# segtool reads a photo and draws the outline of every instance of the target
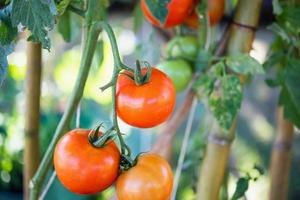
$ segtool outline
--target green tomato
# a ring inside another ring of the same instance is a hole
[[[166,47],[166,52],[168,57],[173,58],[181,58],[185,59],[189,61],[193,61],[196,59],[198,47],[197,42],[197,38],[194,36],[181,36],[179,37],[175,37],[170,41],[168,43]]]
[[[182,59],[174,59],[172,60],[167,60],[162,62],[157,65],[157,68],[162,71],[169,76],[172,80],[174,84],[176,91],[179,92],[183,91],[186,88],[190,81],[191,81],[193,72],[191,67],[188,62]]]

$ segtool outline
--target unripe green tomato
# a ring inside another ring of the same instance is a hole
[[[159,69],[169,76],[172,80],[174,84],[176,91],[176,92],[180,92],[184,90],[188,85],[192,78],[193,71],[189,63],[186,61],[182,59],[174,59],[170,60],[166,60],[158,64],[157,67]]]
[[[197,38],[194,36],[178,36],[180,37],[175,37],[170,41],[168,43],[166,47],[166,52],[168,57],[171,58],[181,58],[185,59],[189,61],[193,61],[196,59],[198,47],[197,42]]]

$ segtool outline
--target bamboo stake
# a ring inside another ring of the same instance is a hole
[[[200,172],[199,180],[197,188],[197,200],[217,200],[219,197],[219,193],[224,177],[227,166],[228,159],[230,150],[230,145],[235,136],[236,126],[236,118],[228,134],[224,134],[219,130],[215,133],[210,134],[207,149]],[[237,9],[233,22],[231,26],[231,32],[227,48],[227,53],[233,55],[237,53],[249,53],[252,47],[252,43],[254,39],[255,33],[255,28],[258,24],[262,2],[262,0],[255,0],[251,1],[247,0],[240,0]]]
[[[277,111],[277,120],[278,132],[273,144],[271,163],[271,168],[270,172],[271,176],[270,197],[270,200],[280,200],[287,199],[288,189],[289,174],[290,170],[291,158],[291,150],[293,138],[294,130],[293,124],[292,124],[284,119],[283,108],[279,107]]]
[[[29,183],[37,169],[40,161],[39,141],[40,103],[41,77],[42,71],[42,52],[40,44],[35,44],[30,41],[27,45],[27,63],[25,97],[25,128],[24,161],[24,199],[29,199]]]

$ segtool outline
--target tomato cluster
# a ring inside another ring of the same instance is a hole
[[[119,200],[146,200],[150,199],[161,200],[168,200],[172,191],[173,181],[173,174],[168,162],[156,154],[146,153],[139,156],[134,166],[128,170],[120,173],[119,164],[120,166],[120,153],[114,141],[108,141],[103,147],[99,148],[94,147],[89,143],[88,138],[89,133],[94,131],[81,129],[75,129],[65,134],[59,141],[56,146],[54,154],[54,165],[57,175],[62,184],[71,191],[78,194],[92,194],[100,192],[111,186],[116,180],[116,187],[117,195]]]

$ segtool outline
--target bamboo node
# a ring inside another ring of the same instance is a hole
[[[292,145],[291,143],[277,141],[273,143],[273,149],[280,151],[289,151],[291,149]]]
[[[232,21],[231,23],[242,28],[248,29],[255,32],[257,29],[257,27],[255,26],[248,25],[237,22],[233,20]]]
[[[228,139],[214,134],[210,134],[208,137],[208,141],[212,143],[217,144],[221,146],[230,146],[231,141]]]

